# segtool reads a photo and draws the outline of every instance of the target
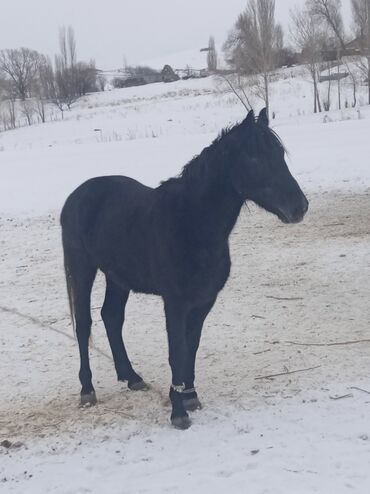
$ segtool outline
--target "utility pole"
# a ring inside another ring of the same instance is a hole
[[[341,81],[340,77],[341,77],[340,69],[340,65],[338,65],[337,74],[338,72],[338,109],[341,110]]]

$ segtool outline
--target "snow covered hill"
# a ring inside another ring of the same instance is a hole
[[[244,118],[245,110],[232,94],[226,92],[224,83],[216,78],[211,77],[206,79],[182,81],[170,84],[159,83],[135,88],[119,89],[87,96],[75,104],[71,112],[66,112],[63,121],[58,120],[6,132],[0,133],[0,209],[3,213],[12,211],[39,212],[60,207],[69,191],[83,180],[94,175],[115,173],[128,174],[152,186],[171,175],[177,174],[183,165],[212,141],[222,129]],[[369,108],[347,109],[316,115],[312,114],[311,84],[293,68],[281,72],[277,81],[272,84],[272,97],[271,110],[276,117],[271,124],[281,135],[290,153],[292,170],[300,175],[307,175],[307,185],[314,189],[321,185],[333,188],[345,188],[347,181],[365,187],[368,182],[369,168],[363,159],[354,159],[355,156],[363,156],[367,147]],[[254,97],[255,110],[259,111],[263,103]],[[13,194],[13,185],[16,178],[19,193]]]
[[[213,78],[110,91],[83,98],[61,119],[0,134],[0,388],[0,444],[0,476],[1,493],[54,494],[215,493],[287,494],[369,492],[370,430],[369,426],[370,312],[368,301],[370,285],[370,107],[364,107],[313,115],[311,85],[298,69],[281,71],[272,86],[273,126],[289,150],[288,164],[310,199],[310,210],[303,224],[288,227],[254,206],[244,209],[231,239],[233,272],[206,325],[198,362],[198,389],[206,408],[193,415],[193,427],[184,433],[170,429],[167,395],[169,380],[162,304],[155,297],[131,296],[128,306],[125,329],[128,350],[135,365],[153,388],[146,394],[134,394],[117,382],[99,314],[104,286],[99,276],[93,294],[94,338],[91,354],[100,402],[95,408],[78,410],[78,352],[69,320],[63,275],[58,214],[67,195],[82,181],[96,175],[125,174],[154,186],[161,180],[178,173],[183,165],[212,141],[222,128],[245,118],[245,109]],[[262,104],[256,99],[254,103],[257,112]],[[343,89],[350,99],[350,88]]]

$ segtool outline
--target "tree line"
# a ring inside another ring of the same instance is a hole
[[[35,116],[39,122],[45,122],[47,117],[46,112],[47,104],[53,104],[61,114],[62,118],[65,110],[70,109],[72,104],[80,97],[90,92],[104,89],[105,81],[96,69],[94,60],[87,62],[77,60],[75,32],[72,27],[61,27],[59,33],[59,44],[60,52],[54,57],[54,62],[47,56],[29,48],[9,49],[0,49],[0,102],[3,101],[3,109],[0,115],[3,130],[14,129],[17,125],[17,115],[22,114],[29,126],[33,123]]]
[[[226,59],[238,77],[236,82],[227,78],[228,84],[246,107],[250,107],[248,95],[248,91],[252,91],[263,99],[267,108],[269,108],[270,91],[269,87],[272,74],[276,68],[296,62],[304,65],[312,81],[314,90],[314,112],[330,109],[331,80],[337,80],[338,88],[338,106],[341,107],[340,81],[342,76],[339,72],[339,66],[344,66],[351,81],[353,92],[352,106],[356,106],[359,79],[368,83],[368,101],[370,105],[370,0],[351,0],[352,21],[346,25],[343,18],[341,0],[306,0],[302,7],[292,9],[290,13],[290,25],[288,35],[290,47],[284,43],[284,32],[282,26],[275,20],[275,0],[249,0],[245,10],[239,15],[223,47]],[[322,70],[327,70],[328,92],[323,102],[318,87]],[[357,51],[348,49],[348,41],[354,41]],[[248,88],[243,81],[243,76],[247,76]],[[338,74],[333,76],[336,66]]]
[[[239,15],[223,46],[224,56],[231,70],[222,76],[231,90],[237,96],[246,108],[251,108],[250,99],[252,94],[262,99],[268,110],[270,105],[270,85],[275,69],[285,65],[302,64],[309,75],[313,88],[313,111],[330,110],[332,84],[338,84],[338,107],[341,108],[341,77],[348,76],[352,86],[352,107],[358,104],[357,92],[359,85],[365,82],[368,86],[368,101],[370,105],[370,0],[350,0],[352,16],[344,22],[341,0],[306,0],[302,7],[291,9],[289,30],[285,32],[275,17],[275,0],[248,0],[246,7]],[[16,128],[21,115],[22,122],[31,125],[34,121],[45,122],[51,103],[62,118],[64,113],[80,97],[90,92],[104,90],[106,82],[104,75],[96,69],[94,60],[78,61],[74,29],[62,27],[59,32],[59,52],[52,61],[50,57],[33,50],[26,48],[0,50],[0,129],[6,130]],[[206,48],[209,73],[220,73],[214,37],[210,37],[208,48]],[[328,83],[326,95],[319,91],[319,86],[324,69]],[[133,67],[132,74],[137,78],[141,76],[140,67]],[[357,51],[348,49],[348,41],[354,41]],[[340,73],[344,66],[346,73]]]

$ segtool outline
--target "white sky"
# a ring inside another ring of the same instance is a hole
[[[126,56],[127,62],[133,64],[179,51],[207,46],[210,33],[215,36],[217,45],[223,43],[237,16],[246,6],[247,0],[13,0],[7,1],[1,0],[0,15],[0,48],[14,48],[25,46],[53,56],[58,50],[58,28],[62,25],[72,25],[75,29],[78,57],[85,60],[95,58],[98,67],[103,69],[116,68],[122,65],[123,56]],[[294,6],[303,4],[305,0],[276,0],[276,18],[286,27],[289,20],[289,9]],[[343,0],[346,15],[349,15],[350,0]]]

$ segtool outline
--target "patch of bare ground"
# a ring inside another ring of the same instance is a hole
[[[249,409],[276,406],[284,400],[299,399],[303,402],[347,395],[351,386],[369,390],[370,339],[370,194],[329,192],[310,196],[310,211],[302,224],[284,226],[274,217],[254,207],[244,208],[230,242],[233,262],[232,274],[206,324],[198,360],[198,389],[205,406],[203,413],[207,417],[227,415],[233,409]],[[91,351],[93,372],[99,403],[95,408],[78,409],[78,353],[68,315],[63,274],[59,224],[55,215],[28,219],[0,218],[0,263],[2,276],[0,283],[0,385],[2,398],[0,402],[0,435],[3,439],[28,441],[32,438],[53,437],[62,433],[69,439],[84,430],[88,436],[108,437],[112,428],[128,435],[151,425],[167,426],[169,411],[167,400],[169,373],[162,303],[158,298],[138,295],[130,297],[124,331],[129,353],[136,368],[153,388],[146,393],[132,393],[121,383],[117,383],[99,311],[104,289],[102,278],[98,278],[93,296],[94,336]],[[276,374],[271,378],[255,379]]]

